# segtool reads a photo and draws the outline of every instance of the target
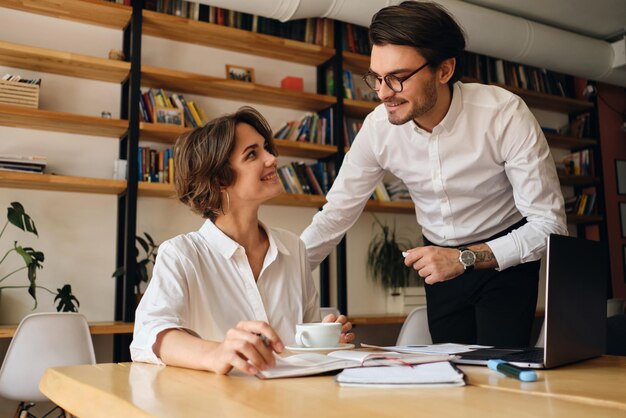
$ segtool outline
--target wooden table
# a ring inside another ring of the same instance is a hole
[[[45,395],[71,413],[80,417],[221,417],[296,417],[313,418],[382,417],[397,418],[413,416],[462,417],[626,417],[626,358],[606,356],[600,358],[548,371],[540,371],[538,382],[529,383],[502,376],[483,367],[463,366],[469,384],[464,387],[403,389],[341,388],[328,376],[262,381],[254,377],[236,376],[220,376],[206,372],[136,363],[105,364],[47,369],[39,386]]]

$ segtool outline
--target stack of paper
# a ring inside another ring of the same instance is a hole
[[[442,362],[423,364],[411,366],[391,366],[356,368],[346,369],[336,376],[336,381],[343,387],[391,387],[395,388],[418,387],[430,387],[465,386],[464,375],[448,361]]]
[[[350,368],[376,366],[399,365],[410,368],[410,364],[417,364],[450,360],[453,356],[445,355],[404,354],[395,352],[379,351],[340,350],[326,354],[310,353],[300,354],[276,359],[276,367],[261,372],[256,376],[262,379],[267,379],[302,376],[312,375],[335,370]]]

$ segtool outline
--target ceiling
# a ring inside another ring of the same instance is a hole
[[[624,35],[626,28],[626,0],[462,0],[462,1],[524,18],[558,28],[598,39],[613,41],[619,39]]]

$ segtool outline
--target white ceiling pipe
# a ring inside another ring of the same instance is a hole
[[[605,82],[626,87],[626,71],[613,68],[614,52],[610,43],[558,29],[500,12],[456,0],[437,0],[454,15],[466,32],[469,51],[502,59]],[[261,0],[257,1],[243,0],[199,0],[203,3],[232,10],[254,14],[283,21],[313,17],[325,17],[368,27],[373,14],[382,8],[394,4],[398,4],[403,0]]]

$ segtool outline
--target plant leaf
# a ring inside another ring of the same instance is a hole
[[[72,293],[71,285],[65,284],[61,289],[57,289],[57,294],[55,297],[54,301],[59,301],[56,307],[57,312],[78,312],[78,307],[80,304],[78,300]],[[74,301],[76,304],[75,306]]]
[[[23,230],[27,232],[30,232],[38,236],[37,230],[33,220],[26,214],[22,205],[18,202],[12,202],[10,207],[7,208],[7,218],[10,223]]]
[[[114,272],[111,277],[117,277],[121,276],[125,274],[125,270],[124,266],[119,266]]]
[[[139,236],[137,236],[136,239],[142,247],[146,253],[147,252],[149,251],[149,247],[148,243],[144,239]]]
[[[147,240],[150,244],[151,247],[154,247],[155,245],[153,238],[146,232],[144,232],[144,234]]]

